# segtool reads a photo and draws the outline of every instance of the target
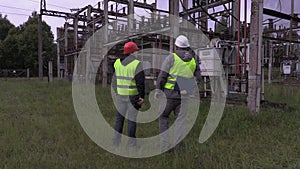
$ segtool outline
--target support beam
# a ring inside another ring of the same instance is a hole
[[[61,17],[66,19],[78,17],[80,21],[84,21],[86,18],[86,16],[82,15],[75,15],[71,13],[57,11],[49,10],[42,10],[41,13],[43,15],[58,17]]]
[[[135,7],[146,9],[154,10],[154,7],[151,5],[146,3],[142,3],[137,1],[135,1],[133,2]],[[125,5],[130,3],[130,0],[110,0],[110,1],[122,4],[126,4]],[[160,9],[159,11],[167,13],[167,11],[161,10]],[[159,10],[158,9],[156,9],[157,11]]]
[[[265,39],[281,42],[285,42],[289,43],[290,42],[296,44],[300,44],[300,41],[296,41],[294,40],[290,41],[289,39],[273,38],[274,37],[263,36],[264,40]]]
[[[263,0],[252,0],[251,15],[250,39],[250,51],[249,72],[249,76],[248,103],[248,107],[250,111],[251,115],[256,115],[259,111],[260,107],[261,95],[260,97],[261,91],[261,77],[262,71],[261,73],[262,43],[262,35],[263,27],[262,29],[263,11]]]
[[[209,9],[220,6],[227,3],[232,2],[232,0],[222,0],[218,1],[212,1],[205,6],[197,6],[186,11],[180,13],[180,17],[181,16],[185,14],[192,14],[194,13],[203,11],[202,8],[207,9],[205,8]]]
[[[263,14],[264,14],[275,17],[287,20],[291,20],[291,19],[297,22],[300,22],[300,18],[293,16],[280,12],[276,11],[271,9],[263,8]]]
[[[283,33],[285,31],[290,30],[290,28],[284,28],[286,29],[272,30],[271,30],[263,32],[265,35],[268,34],[282,32]],[[300,29],[300,26],[296,26],[298,27],[292,27],[292,30],[298,31],[300,31],[296,29]]]

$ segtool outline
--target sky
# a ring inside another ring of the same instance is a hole
[[[10,21],[12,23],[16,26],[18,26],[26,21],[33,11],[38,11],[39,13],[39,8],[40,0],[1,0],[0,5],[0,13],[3,15],[7,15],[7,17]],[[88,5],[96,6],[100,0],[78,1],[80,0],[46,0],[47,8],[49,10],[55,10],[59,11],[70,12],[70,9],[75,8],[81,8]],[[264,0],[265,2],[264,6],[268,8],[272,9],[286,13],[290,13],[290,7],[291,5],[290,0]],[[47,24],[51,26],[51,30],[56,38],[56,28],[63,26],[65,20],[64,18],[60,18],[47,16],[43,16],[43,20],[47,22]],[[158,8],[163,9],[167,9],[166,0],[158,0]],[[295,0],[295,12],[300,13],[300,0]],[[248,17],[247,21],[250,22],[250,11],[251,7],[250,0],[248,0]],[[244,15],[244,0],[240,0],[242,1],[242,12],[241,17],[243,21]],[[147,3],[153,3],[155,0],[147,0]],[[289,21],[282,21],[282,24],[287,24]],[[266,19],[266,16],[263,18]],[[144,0],[138,0],[143,1]]]

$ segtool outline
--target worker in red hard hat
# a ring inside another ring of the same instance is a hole
[[[125,55],[130,54],[134,52],[139,50],[138,45],[137,47],[136,43],[132,42],[127,42],[124,46],[124,53]]]
[[[144,102],[145,88],[145,82],[144,84],[145,79],[142,64],[136,57],[135,52],[139,50],[138,46],[133,42],[127,42],[124,46],[123,56],[116,60],[114,64],[115,74],[115,90],[117,94],[117,111],[115,125],[115,134],[113,140],[113,146],[119,146],[121,139],[124,121],[127,113],[128,123],[128,129],[127,133],[130,138],[128,141],[127,145],[131,147],[136,146],[136,119],[138,111],[141,107]]]

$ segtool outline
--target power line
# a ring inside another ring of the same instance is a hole
[[[46,4],[46,5],[55,7],[63,9],[65,9],[69,10],[70,9],[62,6],[61,6],[53,4],[47,3]],[[31,2],[38,3],[39,5],[40,2],[39,1],[31,0],[26,0]]]
[[[31,15],[19,13],[3,12],[0,12],[0,14],[13,15],[25,16],[29,16]]]
[[[8,8],[13,9],[21,10],[26,11],[32,11],[30,12],[34,11],[34,10],[22,8],[14,7],[10,6],[0,5],[0,7]]]

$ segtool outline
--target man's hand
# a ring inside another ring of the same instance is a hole
[[[144,99],[143,98],[139,98],[138,102],[136,103],[141,106],[144,102]]]
[[[180,93],[182,95],[186,95],[187,93],[187,91],[185,90],[181,90]]]

